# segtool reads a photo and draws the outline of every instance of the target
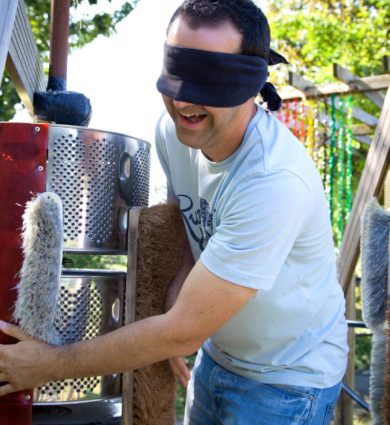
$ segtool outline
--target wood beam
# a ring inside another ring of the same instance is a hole
[[[2,0],[0,3],[0,87],[1,85],[2,79],[12,34],[13,27],[17,10],[18,0]]]
[[[362,109],[357,107],[353,107],[352,110],[352,117],[371,127],[376,127],[378,123],[378,118],[368,113]],[[328,104],[331,105],[331,101],[329,99]],[[336,105],[336,109],[339,109],[339,105]]]
[[[318,89],[313,82],[304,78],[298,74],[289,72],[289,78],[288,82],[295,87],[290,86],[280,89],[279,94],[283,100],[290,100],[299,98],[303,99],[307,98],[305,94],[309,91],[314,92]],[[376,126],[378,122],[377,118],[361,109],[353,106],[352,111],[352,117],[360,121],[369,126]],[[330,99],[325,99],[330,95],[326,96],[324,101],[329,105],[331,105]],[[340,109],[338,104],[336,101],[336,109]]]
[[[316,94],[317,90],[316,85],[312,82],[311,81],[306,79],[300,75],[296,73],[289,71],[288,76],[288,84],[292,86],[297,89],[303,93],[305,97],[310,96],[312,93],[313,97]]]
[[[340,95],[351,93],[365,92],[368,89],[356,88],[352,89],[346,84],[342,82],[338,82],[322,84],[317,86],[295,73],[289,71],[288,84],[294,87],[292,88],[282,88],[279,93],[283,100],[289,100],[307,98],[315,98],[328,97],[333,94]],[[362,77],[361,81],[369,86],[369,91],[387,90],[390,85],[390,74],[383,74],[381,75],[366,77]]]
[[[374,133],[374,129],[371,127],[363,123],[364,124],[356,124],[352,125],[352,132],[353,136],[364,136],[369,135]],[[319,113],[319,120],[321,124],[328,123],[325,125],[329,126],[331,121],[331,117],[323,113]],[[295,125],[295,124],[291,119],[288,124],[288,128],[293,129]],[[340,127],[338,122],[335,123],[335,128],[337,129]],[[306,106],[305,110],[307,115],[308,109]],[[305,126],[305,129],[307,129],[307,126]],[[276,113],[275,116],[277,116]]]
[[[384,104],[375,133],[374,137],[368,152],[366,160],[357,191],[354,197],[351,213],[344,234],[338,262],[338,269],[339,279],[345,294],[352,278],[360,252],[360,218],[363,210],[367,202],[373,197],[377,197],[381,191],[388,169],[390,157],[390,89],[388,89]]]
[[[296,100],[301,100],[306,98],[305,94],[301,91],[294,87],[290,85],[288,81],[285,83],[289,84],[278,88],[278,93],[281,98],[286,101],[293,100],[298,99]]]
[[[371,134],[375,131],[370,127],[364,124],[357,124],[352,126],[352,132],[354,136],[361,136]]]
[[[33,98],[35,91],[46,91],[46,77],[44,73],[40,57],[28,18],[26,8],[23,0],[17,1],[17,10],[12,33],[6,65],[7,70],[17,91],[20,98],[31,116],[34,117],[33,104]]]
[[[362,89],[365,96],[381,109],[383,105],[384,101],[384,97],[383,93],[371,91],[372,87],[367,83],[362,81],[362,79],[352,73],[347,69],[336,63],[333,66],[333,73],[335,77],[340,80],[347,84],[351,89]]]
[[[383,63],[384,69],[386,72],[390,72],[390,56],[387,56],[387,55],[383,57]]]
[[[362,109],[354,106],[352,108],[352,117],[357,120],[370,127],[376,127],[378,123],[378,118],[368,113]],[[324,103],[327,103],[330,107],[332,103],[330,99],[326,99]],[[336,102],[335,107],[338,111],[340,108],[340,106],[338,102]]]
[[[354,139],[361,143],[368,145],[372,144],[371,143],[371,138],[365,135],[354,135]]]
[[[378,119],[372,115],[361,109],[353,106],[352,111],[352,117],[357,120],[370,127],[375,127],[378,123]],[[288,101],[294,99],[296,99],[296,97],[291,98],[283,99],[282,95],[284,91],[283,89],[282,91],[278,91],[281,96],[283,100]],[[323,101],[329,105],[331,105],[331,100],[329,99],[324,98]],[[336,109],[339,109],[339,106],[336,101],[336,106],[335,104]],[[323,117],[321,117],[322,121]],[[329,117],[328,120],[330,121]]]

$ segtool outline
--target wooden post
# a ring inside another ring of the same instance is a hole
[[[339,280],[346,294],[348,286],[352,278],[360,251],[360,218],[365,205],[373,196],[377,196],[382,188],[387,171],[390,157],[390,88],[386,96],[384,105],[374,137],[367,156],[366,162],[353,203],[349,221],[345,230],[338,263]]]
[[[355,389],[355,369],[354,365],[355,355],[355,329],[350,327],[348,334],[348,344],[350,350],[348,356],[348,367],[343,381],[351,388]],[[356,280],[353,276],[349,286],[346,298],[346,317],[350,320],[356,320],[356,296],[355,292],[356,286]],[[343,392],[342,396],[343,408],[343,425],[353,425],[353,400]]]
[[[390,171],[388,168],[384,186],[384,208],[388,209],[389,207],[390,209]]]
[[[127,249],[128,253],[126,287],[125,312],[125,325],[129,324],[135,321],[136,314],[135,310],[136,306],[137,269],[138,240],[139,236],[138,227],[140,214],[143,207],[134,207],[129,210],[128,215],[128,228]],[[121,425],[133,425],[133,372],[129,371],[122,374],[122,420]]]
[[[342,391],[335,410],[333,425],[353,425],[353,400],[343,391]],[[348,333],[348,347],[349,345],[348,364],[347,369],[342,382],[352,389],[355,389],[355,370],[354,366],[355,350],[355,332],[354,328],[349,328]],[[348,320],[356,320],[356,295],[355,297],[356,279],[354,275],[350,283],[346,297],[346,316]]]
[[[384,55],[383,61],[383,65],[386,72],[390,72],[390,56],[386,55],[385,57]]]
[[[50,53],[49,76],[62,78],[66,84],[67,72],[68,46],[70,13],[70,0],[52,0],[50,26]]]
[[[18,3],[18,0],[2,0],[0,3],[0,87],[1,85],[2,79],[11,39]]]

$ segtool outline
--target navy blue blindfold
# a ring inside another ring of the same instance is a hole
[[[287,63],[284,57],[271,50],[268,61],[258,56],[213,52],[187,48],[183,48],[165,44],[163,70],[157,82],[157,88],[160,93],[177,100],[205,106],[220,107],[231,107],[240,105],[260,93],[264,94],[263,99],[275,107],[279,102],[279,108],[269,108],[272,110],[279,109],[281,102],[276,90],[270,83],[266,83],[268,76],[268,66],[278,63]]]

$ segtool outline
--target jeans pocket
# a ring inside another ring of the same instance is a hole
[[[270,407],[279,416],[278,420],[269,423],[281,425],[301,425],[306,424],[312,410],[312,407],[315,400],[316,389],[304,387],[276,384],[265,384],[269,390],[272,402]]]
[[[315,395],[316,390],[314,388],[308,387],[298,386],[279,384],[266,384],[273,388],[281,392],[288,394],[304,397],[308,398],[309,400],[313,400]]]

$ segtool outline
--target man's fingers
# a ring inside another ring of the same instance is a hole
[[[189,379],[190,379],[190,373],[183,357],[177,357],[175,358],[169,359],[169,363],[172,370],[174,374],[179,380],[181,384],[185,387],[187,387]]]
[[[0,322],[0,331],[5,334],[9,336],[13,337],[21,341],[25,340],[29,340],[34,339],[26,333],[21,329],[18,327],[7,322],[1,321]]]
[[[16,391],[10,384],[6,384],[4,385],[0,385],[0,397],[1,397],[5,395],[9,394]]]
[[[189,380],[190,378],[190,373],[188,368],[183,357],[180,357],[176,358],[176,365],[180,373],[185,379]]]
[[[4,373],[0,372],[0,386],[2,383],[6,383],[7,381],[7,379]]]

